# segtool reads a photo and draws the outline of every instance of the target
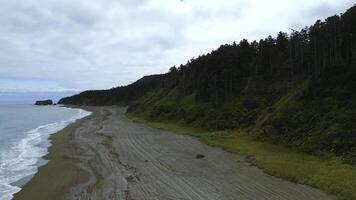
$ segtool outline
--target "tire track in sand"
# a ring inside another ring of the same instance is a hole
[[[76,137],[79,145],[87,151],[86,158],[82,163],[83,168],[87,168],[94,177],[89,184],[77,188],[71,194],[80,191],[85,191],[82,199],[94,200],[98,199],[139,200],[143,199],[154,200],[180,199],[191,200],[281,200],[287,199],[292,200],[326,200],[334,198],[321,191],[304,185],[292,183],[269,175],[245,161],[245,158],[239,155],[227,153],[199,142],[191,137],[179,135],[166,131],[150,128],[144,125],[134,123],[125,117],[125,108],[115,107],[96,107],[90,109],[94,111],[93,117],[89,118],[91,122],[77,133]],[[202,159],[196,159],[194,156],[201,153],[206,156]]]

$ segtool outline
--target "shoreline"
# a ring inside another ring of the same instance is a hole
[[[22,189],[13,195],[13,200],[24,200],[28,199],[45,200],[52,199],[50,200],[62,199],[63,195],[72,187],[84,182],[90,178],[89,174],[78,166],[78,162],[74,161],[73,157],[83,154],[82,153],[81,149],[77,146],[73,140],[73,135],[75,131],[90,115],[72,122],[64,128],[50,135],[48,139],[52,145],[48,149],[48,154],[40,158],[47,163],[38,167],[37,173],[21,179],[13,184],[20,187]],[[80,109],[87,111],[91,111],[88,109],[80,107]]]
[[[15,194],[15,200],[23,200],[34,199],[38,200],[83,199],[99,200],[108,199],[188,199],[207,200],[224,199],[228,200],[241,199],[268,200],[282,199],[299,200],[335,199],[322,191],[305,185],[298,184],[269,175],[246,161],[244,156],[229,153],[202,143],[188,136],[179,135],[172,132],[151,128],[145,125],[136,123],[126,117],[125,108],[117,107],[90,107],[91,115],[78,120],[50,137],[53,144],[49,149],[49,154],[43,158],[49,160],[48,164],[42,166],[31,180],[26,184],[20,192]],[[201,160],[195,157],[200,154],[205,154]]]

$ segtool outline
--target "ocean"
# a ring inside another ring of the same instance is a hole
[[[90,114],[91,113],[80,109],[75,109],[56,106],[13,105],[0,105],[0,200],[8,200],[12,199],[13,194],[21,190],[19,183],[37,173],[38,167],[47,163],[48,162],[41,158],[48,153],[48,148],[51,144],[49,140],[50,135],[62,129],[71,123]]]

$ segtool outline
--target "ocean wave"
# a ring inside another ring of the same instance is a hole
[[[4,152],[0,153],[0,200],[11,200],[14,194],[22,189],[18,186],[12,184],[24,178],[36,173],[40,165],[39,163],[43,157],[48,153],[48,148],[51,144],[49,140],[49,136],[54,133],[64,128],[68,125],[74,122],[78,119],[83,118],[91,114],[90,112],[85,111],[81,109],[75,109],[78,110],[78,114],[70,119],[54,123],[43,125],[31,130],[26,133],[26,137],[22,139],[18,142],[14,143],[13,147]],[[69,107],[64,109],[70,109]]]

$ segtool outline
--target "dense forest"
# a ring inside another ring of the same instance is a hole
[[[271,36],[261,40],[250,42],[244,39],[237,43],[223,45],[210,53],[191,59],[185,64],[178,67],[172,66],[167,74],[147,76],[130,85],[99,91],[87,91],[74,96],[61,99],[59,104],[92,105],[130,105],[128,112],[147,117],[153,120],[172,120],[191,125],[215,130],[232,129],[243,129],[257,139],[270,141],[276,143],[289,146],[302,151],[315,154],[329,154],[341,156],[348,163],[356,163],[356,5],[342,14],[329,17],[323,21],[319,20],[313,25],[298,31],[294,30],[290,33],[279,32],[275,38]]]

